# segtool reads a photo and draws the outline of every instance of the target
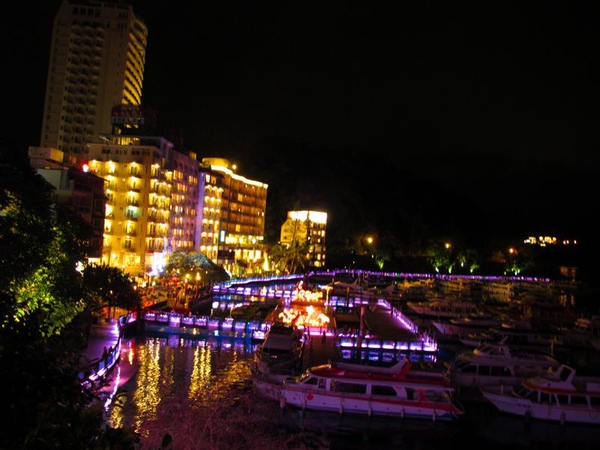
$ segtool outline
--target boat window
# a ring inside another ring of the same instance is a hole
[[[320,380],[319,378],[318,388],[321,389],[326,389],[327,380],[323,378],[321,378]]]
[[[362,384],[350,383],[332,380],[330,384],[330,390],[332,391],[350,393],[362,393],[362,394],[366,393],[366,385]]]
[[[567,405],[569,402],[569,396],[562,394],[557,394],[556,397],[557,402],[561,405]]]
[[[397,396],[396,390],[391,386],[379,385],[372,385],[371,388],[371,395],[392,396]]]
[[[571,404],[576,405],[586,405],[589,403],[588,402],[586,397],[581,395],[574,395],[572,396],[571,397]],[[598,397],[591,397],[591,399],[592,407],[599,408],[600,408],[600,398]]]
[[[445,391],[437,390],[426,390],[424,393],[426,399],[433,402],[443,403],[450,402],[449,397]]]
[[[530,389],[522,385],[520,385],[514,388],[514,390],[515,394],[523,398],[527,398],[531,396],[532,392]]]
[[[490,369],[490,374],[494,376],[509,376],[510,374],[509,369],[503,366],[492,366]]]
[[[299,381],[306,385],[316,385],[318,381],[318,378],[314,377],[313,377],[309,375],[308,377],[305,376]]]
[[[476,373],[477,371],[477,366],[469,364],[467,364],[465,365],[457,366],[457,369],[459,369],[464,373]]]
[[[597,396],[590,396],[590,404],[592,407],[592,408],[596,409],[600,408],[600,396],[596,395]]]
[[[552,396],[552,395],[542,392],[540,394],[540,403],[546,404],[550,404],[554,403]]]
[[[316,380],[310,373],[306,372],[304,372],[297,378],[297,382],[300,383],[310,384],[314,384],[317,382],[311,380]],[[307,379],[311,379],[309,380],[307,382]]]

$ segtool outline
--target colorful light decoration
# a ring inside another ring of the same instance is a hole
[[[324,303],[323,298],[323,293],[320,291],[311,291],[302,288],[304,281],[299,281],[295,287],[290,298],[286,300],[284,309],[278,315],[278,319],[285,323],[305,327],[326,327],[330,322],[330,317],[323,312]]]

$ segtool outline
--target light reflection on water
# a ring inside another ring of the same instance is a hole
[[[112,408],[109,423],[112,427],[121,426],[134,426],[138,431],[142,431],[145,423],[159,419],[160,405],[176,399],[187,399],[190,405],[199,405],[229,397],[232,388],[251,389],[250,364],[256,344],[242,340],[212,339],[200,340],[184,339],[172,335],[168,337],[154,337],[148,336],[130,345],[136,346],[136,354],[138,366],[136,374],[124,387],[128,398],[124,408]]]

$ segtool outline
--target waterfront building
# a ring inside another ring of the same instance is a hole
[[[41,132],[40,146],[61,150],[68,154],[86,153],[86,144],[98,142],[98,136],[111,132],[111,112],[114,105],[140,105],[141,101],[147,39],[147,28],[143,21],[134,14],[132,6],[125,3],[89,0],[64,0],[54,19]]]
[[[83,218],[91,227],[91,235],[87,252],[87,256],[90,262],[98,262],[102,256],[104,219],[105,209],[104,180],[87,170],[82,162],[73,156],[68,157],[61,151],[56,149],[39,147],[29,147],[28,153],[30,164],[44,179],[54,187],[53,200],[58,204],[68,205],[71,210]]]
[[[223,158],[202,158],[203,169],[215,174],[221,174],[215,180],[222,191],[220,221],[218,240],[217,264],[222,266],[231,273],[237,276],[254,272],[265,265],[264,248],[264,234],[267,194],[268,184],[247,178],[235,173],[236,167],[230,160]]]
[[[294,242],[308,244],[308,263],[309,267],[318,268],[324,267],[326,263],[326,236],[327,214],[324,212],[306,211],[288,211],[287,219],[281,227],[280,240],[281,244],[288,247]]]
[[[158,273],[164,267],[166,255],[180,236],[174,236],[170,233],[173,180],[172,156],[173,144],[165,138],[149,136],[135,136],[113,135],[105,136],[107,142],[100,144],[89,144],[88,164],[91,171],[106,180],[106,195],[107,199],[104,226],[104,245],[102,261],[106,265],[117,267],[134,276],[142,276],[148,273]]]
[[[152,109],[141,105],[148,28],[127,3],[91,0],[64,0],[55,16],[47,81],[40,149],[46,149],[49,156],[63,155],[54,159],[38,153],[34,158],[51,180],[60,176],[60,172],[75,172],[87,164],[90,179],[96,178],[103,202],[93,201],[90,208],[95,214],[89,217],[97,231],[96,241],[98,262],[120,268],[135,278],[160,273],[165,264],[167,255],[176,251],[199,251],[234,275],[258,272],[265,260],[263,248],[267,184],[240,176],[228,159],[206,157],[200,164],[195,153],[177,151],[169,140],[156,135],[156,116]]]
[[[199,246],[199,251],[205,255],[216,264],[218,261],[219,239],[219,232],[221,225],[221,215],[222,201],[224,189],[223,174],[219,172],[215,172],[201,164],[198,180],[199,184],[199,203],[198,210],[199,214],[197,224],[195,241]]]

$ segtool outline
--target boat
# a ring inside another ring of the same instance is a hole
[[[460,317],[452,318],[445,320],[433,320],[431,323],[441,335],[437,337],[450,338],[459,338],[460,336],[475,332],[482,332],[500,324],[500,320],[491,314],[486,312],[477,312]]]
[[[458,338],[461,344],[470,347],[477,347],[486,342],[503,342],[514,348],[536,350],[547,350],[552,354],[556,348],[563,348],[563,341],[559,332],[553,329],[534,327],[529,323],[521,323],[517,324],[506,322],[497,327],[493,327],[484,331],[469,333]]]
[[[408,301],[405,305],[412,311],[407,311],[407,313],[412,312],[424,317],[441,318],[455,318],[478,312],[478,308],[476,304],[470,301],[450,300],[428,300],[416,302]]]
[[[517,384],[521,379],[540,374],[551,368],[558,368],[561,364],[556,358],[545,352],[529,350],[521,350],[501,342],[499,343],[485,343],[471,351],[467,351],[457,354],[446,373],[456,387],[460,388],[463,395],[478,393],[480,387],[492,385],[512,386]]]
[[[301,373],[303,368],[303,361],[305,346],[305,338],[303,332],[293,325],[279,322],[274,322],[267,332],[264,341],[258,345],[254,354],[253,366],[252,369],[266,375],[279,376],[283,377],[293,375],[297,375]]]
[[[508,388],[501,385],[488,386],[481,389],[482,395],[500,411],[508,414],[547,421],[576,424],[587,424],[600,425],[600,376],[578,376],[575,369],[566,365],[561,365],[557,368],[523,380],[515,386]]]
[[[600,315],[595,315],[590,318],[586,317],[578,317],[572,326],[567,326],[559,327],[559,331],[565,345],[572,346],[593,348],[592,341],[596,338],[600,338]]]
[[[254,379],[254,385],[265,397],[278,400],[282,408],[288,406],[307,410],[369,416],[406,418],[451,421],[463,415],[465,410],[455,397],[455,388],[447,377],[441,371],[413,370],[409,360],[404,358],[391,366],[386,367],[338,362],[310,367],[300,376],[285,379],[280,385],[269,383],[263,379]]]

